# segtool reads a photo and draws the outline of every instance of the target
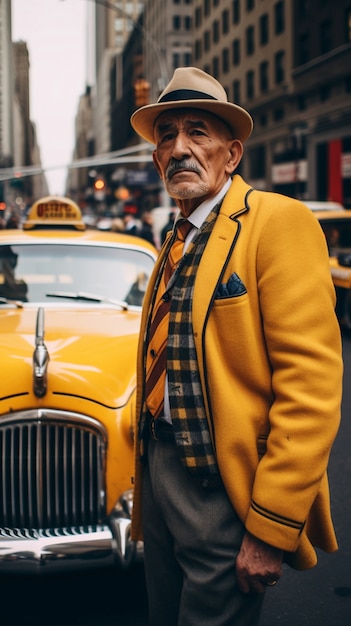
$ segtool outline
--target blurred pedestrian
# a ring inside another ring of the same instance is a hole
[[[139,235],[140,225],[140,220],[137,219],[138,215],[138,209],[136,205],[129,202],[124,205],[123,213],[123,217],[125,233],[130,235],[137,236]]]
[[[141,226],[138,235],[150,243],[155,246],[155,243],[153,231],[153,222],[152,211],[147,210],[142,213],[141,218]]]
[[[112,222],[111,231],[113,232],[117,232],[121,233],[125,232],[125,225],[123,219],[120,217],[115,217],[117,218],[113,218]]]

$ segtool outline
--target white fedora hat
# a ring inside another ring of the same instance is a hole
[[[184,67],[176,69],[171,80],[159,97],[157,103],[144,106],[136,110],[131,117],[131,125],[140,136],[151,143],[155,143],[154,132],[155,121],[162,112],[170,109],[191,108],[200,109],[212,113],[224,121],[232,131],[234,138],[243,142],[250,136],[253,126],[253,121],[249,113],[241,107],[228,101],[225,90],[217,80],[205,72],[195,67]]]

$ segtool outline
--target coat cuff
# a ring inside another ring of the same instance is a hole
[[[301,521],[285,517],[263,507],[256,502],[252,500],[247,518],[245,524],[247,531],[266,543],[282,550],[290,552],[294,552],[298,547],[301,536],[305,526],[305,521]]]

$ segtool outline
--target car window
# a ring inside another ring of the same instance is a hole
[[[107,246],[92,246],[49,243],[51,244],[24,244],[8,246],[0,246],[0,297],[13,298],[28,302],[62,301],[62,298],[48,296],[49,293],[62,292],[77,293],[81,292],[94,294],[99,297],[124,301],[131,305],[141,306],[145,290],[153,265],[153,258],[141,250],[137,250]]]
[[[350,218],[346,220],[340,219],[336,220],[330,219],[325,220],[323,219],[319,221],[325,234],[330,254],[335,255],[341,252],[351,252],[351,220]]]

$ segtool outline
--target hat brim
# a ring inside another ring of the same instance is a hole
[[[249,113],[244,109],[239,106],[229,102],[222,102],[215,100],[193,99],[195,100],[177,100],[147,105],[135,111],[131,117],[131,124],[133,128],[142,138],[151,143],[156,143],[154,135],[154,128],[156,120],[160,114],[167,110],[176,109],[198,109],[211,113],[224,121],[233,133],[233,139],[237,139],[243,142],[250,136],[253,128],[253,121]]]

